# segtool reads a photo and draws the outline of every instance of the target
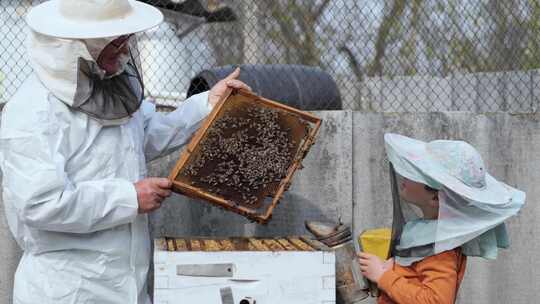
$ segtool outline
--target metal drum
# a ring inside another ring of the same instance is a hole
[[[320,68],[309,66],[281,64],[272,64],[268,65],[258,64],[252,65],[250,64],[240,65],[241,71],[239,79],[249,85],[255,93],[266,98],[279,101],[284,104],[302,110],[310,111],[317,110],[342,110],[342,100],[337,85],[331,76]],[[187,96],[189,96],[209,90],[214,85],[219,81],[234,71],[237,66],[223,66],[204,70],[198,73],[191,81]]]

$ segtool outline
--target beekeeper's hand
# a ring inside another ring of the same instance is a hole
[[[358,254],[358,258],[360,266],[361,271],[364,276],[373,282],[378,283],[379,280],[384,273],[392,268],[394,264],[394,260],[390,259],[386,261],[382,261],[380,258],[374,255],[362,252]]]
[[[240,68],[236,68],[232,73],[225,78],[221,80],[213,86],[209,92],[208,102],[211,107],[213,107],[219,102],[221,98],[226,92],[228,88],[239,89],[243,89],[251,91],[251,88],[243,82],[237,79],[240,74]]]
[[[141,213],[146,213],[159,209],[163,200],[171,195],[171,191],[172,183],[169,179],[165,178],[147,178],[134,183],[137,194],[138,204],[139,205],[138,212]]]

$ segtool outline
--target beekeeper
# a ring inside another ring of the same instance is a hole
[[[157,26],[164,19],[159,10],[135,0],[51,0],[34,7],[26,17],[31,30],[29,36],[29,58],[35,73],[26,80],[4,109],[0,131],[0,162],[4,181],[3,195],[9,227],[24,253],[16,271],[14,282],[14,303],[150,303],[147,293],[146,281],[150,258],[150,246],[147,213],[160,207],[161,202],[170,194],[170,181],[160,178],[146,178],[146,163],[186,142],[228,87],[250,89],[237,79],[238,70],[207,92],[191,97],[175,111],[167,115],[156,113],[153,105],[143,100],[144,93],[142,79],[130,51],[134,34]]]

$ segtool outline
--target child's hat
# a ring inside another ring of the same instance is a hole
[[[498,181],[488,173],[482,158],[476,149],[464,141],[446,140],[436,140],[427,143],[419,140],[396,134],[388,134],[384,136],[387,154],[397,173],[411,180],[423,183],[427,180],[432,188],[439,189],[443,186],[468,199],[478,203],[492,205],[501,205],[508,204],[513,198],[515,189]]]
[[[460,247],[465,255],[494,259],[497,255],[497,248],[507,248],[509,243],[504,221],[518,212],[525,203],[525,193],[497,180],[488,173],[482,158],[476,149],[464,141],[440,140],[426,142],[395,134],[385,134],[384,139],[388,158],[391,164],[392,184],[394,204],[393,241],[392,252],[399,264],[407,265],[422,258]],[[406,202],[399,197],[397,177],[403,177],[438,190],[439,213],[436,220],[426,219],[409,212]]]

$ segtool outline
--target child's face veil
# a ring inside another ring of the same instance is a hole
[[[401,265],[408,265],[423,258],[462,246],[462,254],[493,259],[497,257],[497,248],[507,248],[509,244],[504,221],[518,212],[525,202],[525,193],[498,181],[487,173],[483,160],[475,148],[463,141],[437,140],[428,143],[396,134],[385,134],[385,146],[390,165],[390,174],[393,202],[393,220],[391,253]],[[435,219],[426,219],[417,207],[404,200],[400,194],[400,189],[403,179],[423,184],[439,192],[434,192],[438,197],[438,213]]]

